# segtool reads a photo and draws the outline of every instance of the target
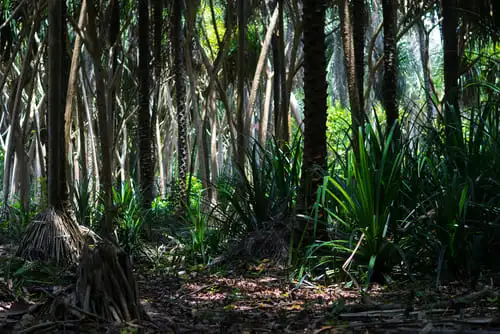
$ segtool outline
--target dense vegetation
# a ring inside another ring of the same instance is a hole
[[[22,296],[27,286],[75,284],[58,294],[47,293],[52,307],[36,311],[62,320],[71,317],[128,322],[145,318],[136,281],[137,274],[180,277],[186,272],[230,272],[240,264],[270,263],[283,270],[288,281],[344,284],[365,293],[373,282],[391,287],[406,281],[436,287],[456,280],[473,290],[491,281],[500,268],[500,179],[500,8],[494,0],[412,0],[258,1],[68,0],[29,1],[3,0],[0,9],[1,197],[0,243],[13,246],[8,255],[2,255],[0,286]]]

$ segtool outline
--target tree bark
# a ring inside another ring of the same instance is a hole
[[[139,133],[137,135],[139,142],[139,175],[142,194],[142,204],[145,209],[149,209],[153,200],[154,176],[153,141],[153,130],[150,113],[149,96],[149,8],[148,1],[138,0],[138,4],[139,20],[138,25],[139,35],[139,65],[138,70],[139,92],[138,129]]]
[[[340,8],[341,30],[345,59],[347,76],[349,99],[351,111],[352,135],[352,144],[354,153],[358,156],[359,150],[359,130],[364,121],[363,100],[363,73],[358,72],[363,69],[363,61],[357,58],[364,55],[359,52],[359,48],[364,49],[364,37],[359,35],[359,27],[357,31],[358,35],[354,34],[354,18],[352,14],[352,9],[349,0],[340,0],[341,4]],[[363,44],[357,39],[363,38]],[[356,21],[356,25],[364,23]],[[361,8],[355,8],[355,10],[364,10]]]
[[[283,143],[288,143],[290,135],[289,123],[289,94],[287,85],[286,68],[285,45],[284,20],[284,0],[278,0],[279,12],[278,24],[279,42],[278,52],[279,62],[279,67],[275,68],[275,72],[278,71],[280,72],[280,92],[281,102],[279,111],[280,119],[280,138]],[[295,66],[292,63],[291,66]]]
[[[78,74],[80,53],[83,42],[80,34],[76,34],[71,62],[67,87],[66,101],[64,115],[64,130],[65,146],[66,152],[71,152],[71,136],[72,114],[74,100],[76,95]],[[87,5],[86,0],[83,0],[81,5],[78,26],[81,30],[85,24],[86,16],[86,7]],[[69,164],[66,164],[67,176],[70,177],[71,173]]]
[[[427,114],[427,118],[430,122],[435,118],[437,113],[432,98],[431,92],[433,92],[432,85],[432,81],[429,60],[429,35],[422,20],[420,20],[417,24],[416,28],[419,36],[420,52],[421,63],[422,69],[422,75],[424,86],[426,102]]]
[[[443,18],[442,22],[444,59],[443,57],[445,91],[444,102],[444,119],[446,142],[448,147],[462,147],[462,132],[459,103],[458,81],[459,73],[459,61],[457,29],[458,25],[458,16],[456,10],[457,5],[456,0],[442,0],[442,14]]]
[[[238,83],[237,87],[238,95],[238,100],[237,117],[236,121],[237,125],[237,151],[236,153],[237,157],[236,162],[238,167],[244,170],[246,153],[246,142],[247,142],[245,130],[246,129],[245,118],[245,82],[246,70],[245,72],[246,63],[245,54],[247,29],[246,24],[246,4],[247,0],[240,0],[238,6]]]
[[[315,200],[317,191],[322,182],[322,171],[326,166],[326,131],[327,109],[327,93],[325,47],[325,5],[323,1],[307,1],[303,3],[304,49],[304,124],[304,144],[301,183],[302,201],[303,209],[309,208]]]
[[[178,177],[180,189],[180,199],[187,202],[186,183],[186,179],[188,167],[187,130],[187,116],[185,102],[186,97],[185,78],[185,73],[182,42],[181,38],[182,34],[182,0],[174,0],[172,16],[172,40],[174,52],[174,70],[176,94],[177,124],[177,141]]]
[[[106,91],[104,81],[104,72],[101,62],[101,50],[97,33],[95,29],[96,25],[96,14],[94,6],[94,1],[88,0],[88,13],[87,30],[88,36],[87,41],[94,67],[96,87],[96,102],[98,117],[98,123],[101,151],[101,157],[102,165],[101,172],[102,196],[104,204],[104,222],[102,229],[104,237],[110,240],[114,239],[112,232],[113,230],[113,216],[112,179],[111,161],[112,145],[110,135],[110,128],[108,120],[108,113],[106,101]]]
[[[64,139],[64,112],[67,88],[67,71],[64,69],[67,62],[65,58],[65,44],[66,36],[65,7],[64,2],[56,0],[49,0],[48,19],[49,17],[49,41],[48,56],[49,60],[48,71],[49,75],[48,94],[48,199],[48,205],[56,209],[64,211],[67,198],[66,177],[66,172],[65,168],[67,159],[65,154],[66,150]]]
[[[384,42],[384,61],[383,104],[385,109],[388,132],[390,131],[394,125],[398,121],[399,115],[397,99],[398,74],[397,63],[398,58],[397,49],[397,16],[398,0],[382,0],[383,12]],[[396,128],[394,133],[397,137],[398,132]]]

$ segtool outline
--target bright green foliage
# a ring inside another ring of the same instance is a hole
[[[274,140],[269,147],[265,148],[255,142],[252,149],[248,153],[249,169],[248,174],[240,171],[230,183],[223,187],[219,187],[220,200],[229,204],[226,211],[231,219],[227,221],[229,234],[238,235],[244,232],[257,231],[271,225],[273,221],[289,214],[295,203],[300,177],[301,153],[300,140],[295,140],[293,146],[282,149]]]
[[[166,198],[162,198],[159,196],[154,199],[152,205],[152,210],[165,210],[171,212],[175,211],[176,202],[179,198],[176,195],[178,191],[178,187],[176,183],[172,184],[169,192]],[[197,205],[203,192],[203,185],[200,179],[193,175],[188,174],[186,178],[186,183],[189,189],[189,205],[192,207]]]
[[[383,266],[388,259],[380,258],[381,254],[387,254],[387,248],[393,247],[389,239],[389,230],[394,227],[397,217],[394,217],[394,208],[397,202],[401,185],[401,164],[402,152],[393,153],[391,149],[392,141],[392,131],[384,142],[379,144],[372,131],[365,142],[363,133],[360,133],[360,150],[358,160],[353,154],[349,154],[343,177],[337,177],[333,175],[326,177],[322,190],[321,201],[322,207],[328,214],[335,225],[342,223],[344,230],[351,231],[353,242],[360,239],[360,233],[365,237],[358,251],[357,256],[362,258],[361,263],[368,264],[368,281],[370,280],[376,265]]]
[[[116,232],[117,238],[120,244],[127,253],[135,251],[140,244],[140,238],[142,230],[142,227],[148,214],[141,207],[139,195],[136,191],[132,181],[123,183],[119,190],[113,189],[113,198],[116,211],[116,215],[114,220],[116,225]]]
[[[200,40],[202,47],[204,47],[207,55],[210,57],[213,62],[216,56],[219,51],[219,45],[218,43],[211,11],[207,2],[207,6],[200,6],[198,17],[200,17],[201,24],[204,28],[206,32],[206,38],[201,38]],[[226,28],[223,19],[223,8],[220,7],[214,4],[215,23],[221,42],[226,31]]]
[[[13,286],[12,290],[21,295],[23,287],[28,285],[35,286],[61,284],[66,284],[69,282],[63,282],[63,276],[65,269],[58,268],[52,265],[36,262],[28,261],[18,258],[11,258],[6,261],[3,261],[0,265],[0,276],[6,281],[12,280]]]
[[[77,182],[73,190],[74,197],[73,200],[73,207],[77,221],[80,224],[86,226],[92,226],[95,221],[95,217],[97,209],[97,205],[94,201],[92,194],[92,190],[88,181],[81,182]]]
[[[188,252],[191,253],[194,264],[198,264],[200,259],[202,264],[206,265],[212,259],[219,254],[222,247],[222,236],[221,231],[214,226],[215,217],[213,215],[216,209],[204,203],[200,197],[197,204],[188,207],[185,220],[189,231],[189,236],[186,241],[188,248]],[[203,207],[205,211],[202,210]]]
[[[21,202],[18,200],[13,203],[10,209],[8,220],[1,222],[0,227],[0,233],[7,239],[11,241],[19,241],[22,237],[25,230],[31,220],[36,214],[38,212],[38,208],[32,203],[29,208],[25,209]]]
[[[346,149],[349,145],[350,131],[350,115],[349,111],[341,107],[340,102],[339,104],[338,100],[334,106],[329,98],[328,100],[327,123],[327,140],[329,148],[334,152],[342,156],[343,156]]]

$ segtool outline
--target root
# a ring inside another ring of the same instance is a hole
[[[137,285],[133,275],[131,263],[127,255],[111,243],[106,241],[98,244],[93,250],[87,246],[84,249],[78,271],[78,279],[76,284],[75,299],[77,307],[81,308],[84,312],[94,314],[101,318],[113,321],[122,322],[129,322],[133,320],[140,320],[144,313],[140,303]]]
[[[70,264],[76,264],[78,260],[84,241],[82,234],[77,224],[65,213],[51,208],[46,211],[38,213],[32,220],[28,226],[18,250],[17,255],[26,259],[47,262],[52,262],[63,265]]]

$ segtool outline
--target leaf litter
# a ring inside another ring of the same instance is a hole
[[[483,333],[500,333],[500,289],[492,285],[484,285],[476,292],[465,285],[457,282],[435,288],[431,282],[414,282],[394,283],[389,287],[374,285],[365,293],[342,284],[324,285],[306,280],[290,281],[288,271],[267,261],[263,261],[257,265],[244,267],[237,270],[218,272],[202,267],[172,275],[161,274],[158,270],[154,273],[139,269],[135,273],[140,293],[140,301],[148,317],[140,322],[113,323],[72,308],[73,317],[64,320],[39,316],[47,300],[65,292],[64,286],[55,292],[47,292],[35,298],[28,293],[14,293],[9,283],[0,278],[0,333],[97,333],[319,333],[470,333],[479,331]]]

